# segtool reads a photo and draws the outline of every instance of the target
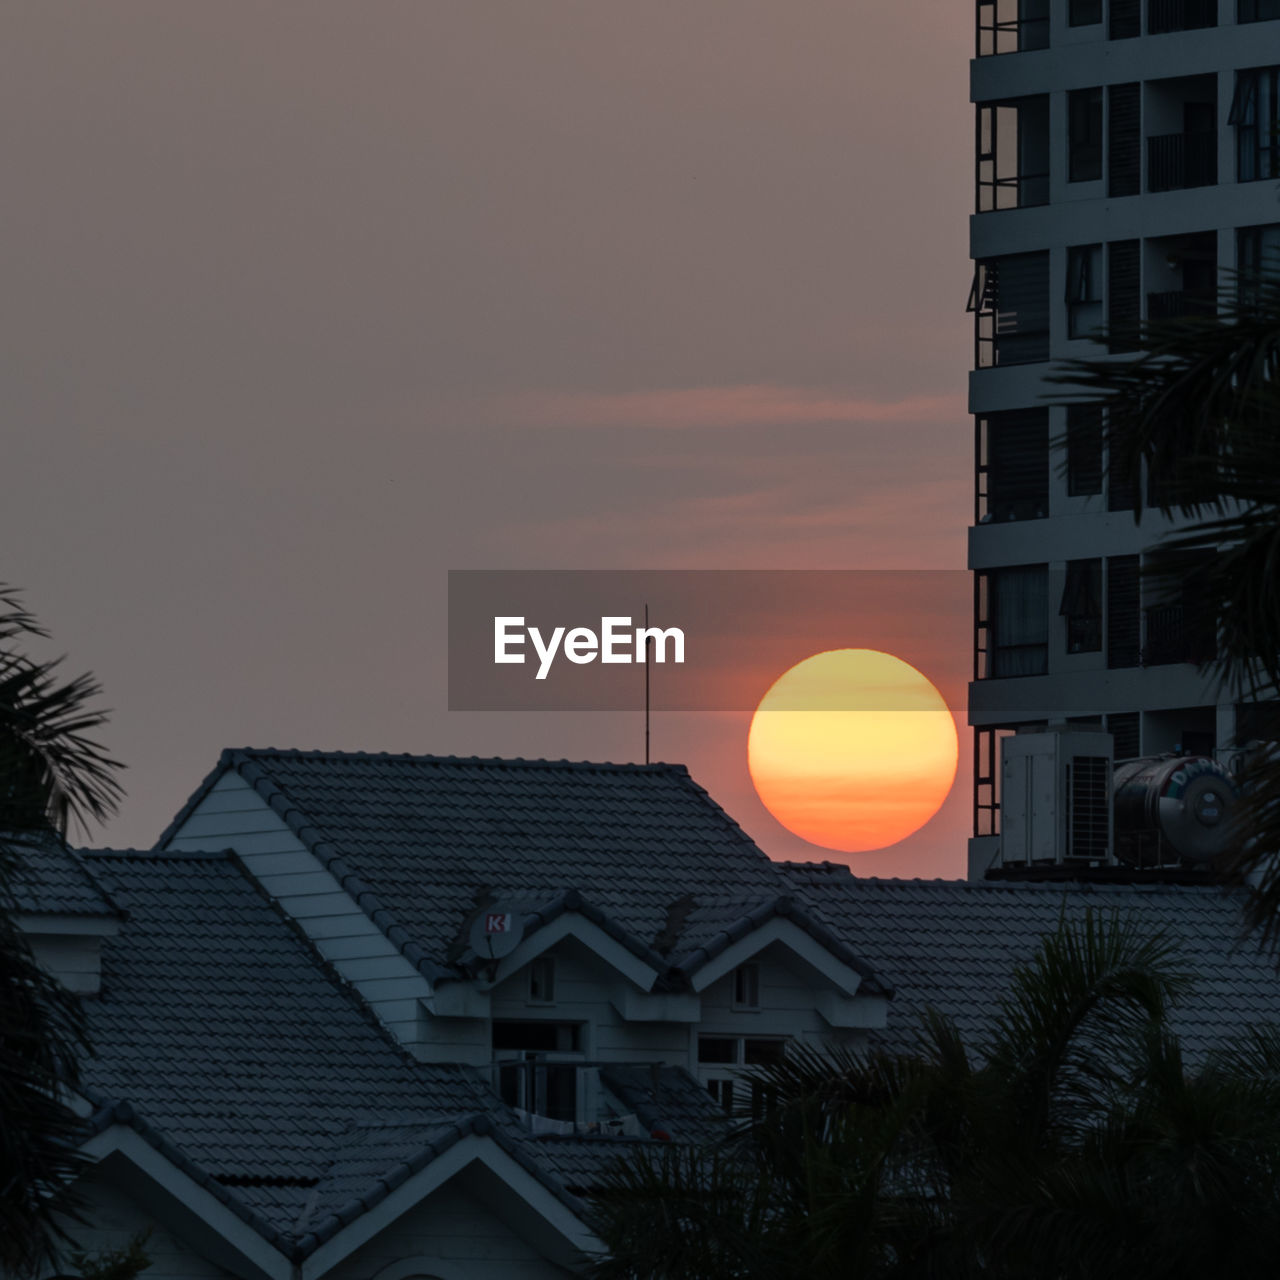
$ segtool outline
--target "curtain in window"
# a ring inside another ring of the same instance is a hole
[[[992,576],[994,613],[992,619],[993,640],[992,657],[993,675],[1000,677],[1044,674],[1047,670],[1047,565],[1034,565],[998,570]]]

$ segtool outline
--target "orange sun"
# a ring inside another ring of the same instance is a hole
[[[892,846],[921,827],[936,813],[952,788],[958,761],[958,739],[954,719],[937,688],[911,665],[889,654],[871,649],[838,649],[817,654],[788,669],[766,692],[753,716],[748,739],[748,766],[756,791],[771,814],[790,831],[817,846],[849,852]]]

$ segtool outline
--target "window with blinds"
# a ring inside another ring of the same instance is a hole
[[[1140,122],[1140,83],[1135,82],[1110,85],[1107,91],[1108,123],[1108,194],[1113,197],[1137,195],[1140,190],[1141,151]]]

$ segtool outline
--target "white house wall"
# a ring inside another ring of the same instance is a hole
[[[759,1009],[744,1009],[733,1006],[734,976],[730,974],[712,983],[702,994],[702,1018],[694,1030],[698,1034],[771,1037],[788,1036],[807,1042],[837,1041],[844,1044],[863,1043],[867,1037],[865,1030],[835,1031],[817,1011],[815,1004],[815,987],[787,963],[785,947],[775,943],[751,959],[759,968]]]
[[[401,1042],[416,1050],[420,1036],[419,1001],[429,990],[426,980],[396,949],[316,858],[251,786],[230,770],[221,777],[165,846],[174,850],[234,849],[260,884],[305,931],[320,951],[360,992],[375,1014]]]
[[[555,961],[555,1004],[531,1004],[528,1000],[528,969],[523,969],[497,985],[492,992],[492,1018],[584,1023],[589,1028],[584,1046],[585,1057],[602,1062],[659,1061],[682,1066],[688,1065],[688,1024],[657,1022],[627,1022],[620,1016],[610,1000],[611,991],[629,981],[575,940],[566,939],[544,954]]]
[[[125,1248],[139,1232],[150,1229],[151,1233],[144,1247],[152,1263],[143,1274],[147,1280],[229,1280],[235,1274],[209,1262],[204,1253],[146,1210],[125,1191],[124,1179],[93,1170],[81,1180],[79,1187],[84,1199],[84,1222],[70,1222],[65,1225],[73,1245],[67,1250],[79,1249],[91,1254]],[[65,1273],[75,1272],[67,1257],[60,1266]]]
[[[457,1280],[555,1280],[570,1274],[543,1257],[515,1233],[486,1204],[451,1181],[325,1274],[324,1280],[371,1280],[398,1263],[413,1264],[412,1276]]]

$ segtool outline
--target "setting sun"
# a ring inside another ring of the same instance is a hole
[[[788,669],[767,691],[753,715],[748,741],[748,765],[756,791],[771,814],[794,834],[822,847],[851,853],[891,846],[920,828],[936,813],[952,788],[959,756],[955,722],[940,692],[925,676],[903,660],[874,649],[838,649],[817,654]]]

